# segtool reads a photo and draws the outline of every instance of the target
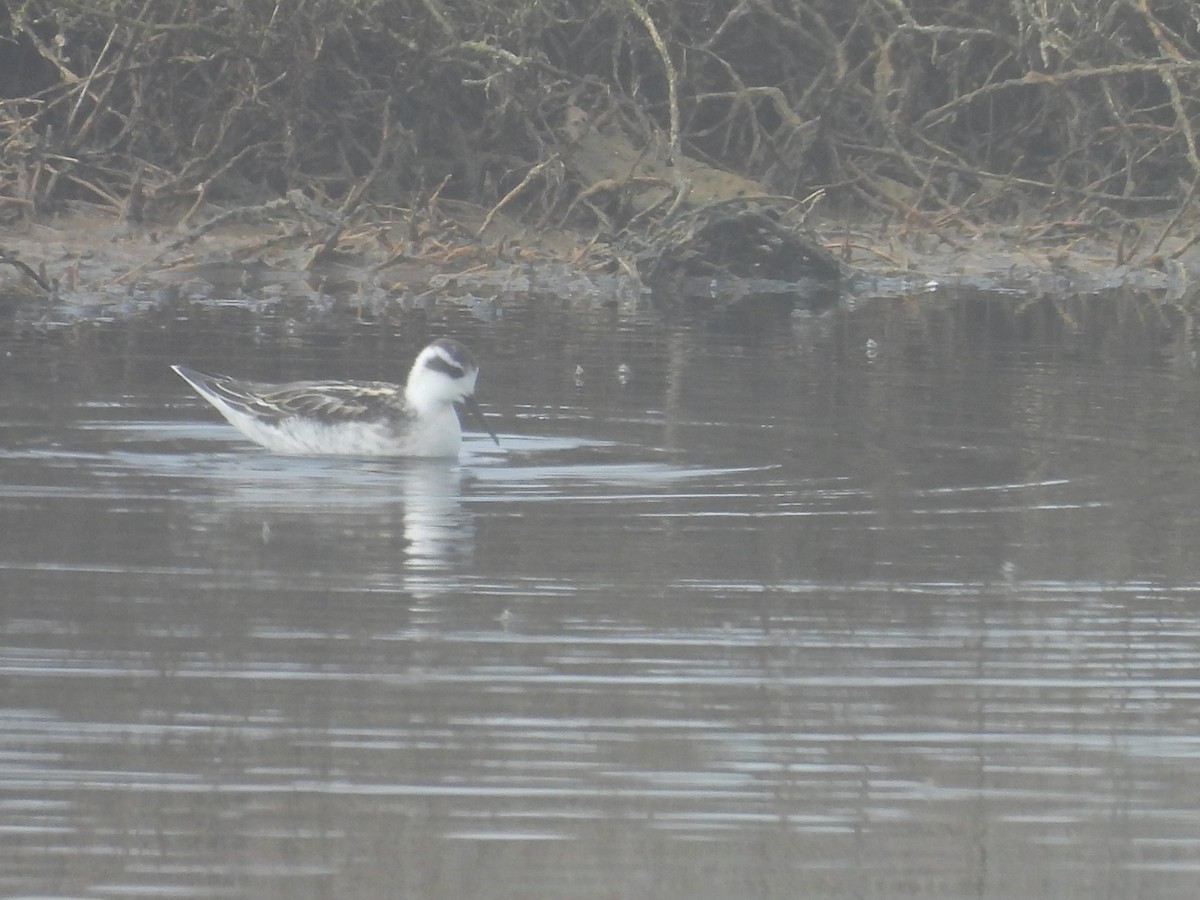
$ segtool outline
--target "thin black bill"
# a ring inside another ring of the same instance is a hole
[[[486,420],[478,404],[473,396],[467,396],[462,399],[463,406],[470,412],[498,446],[501,446],[497,436]]]

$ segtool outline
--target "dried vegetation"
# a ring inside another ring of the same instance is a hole
[[[128,222],[174,233],[160,255],[162,265],[217,224],[257,219],[289,224],[269,241],[303,245],[310,263],[348,253],[380,268],[407,259],[461,267],[546,253],[652,276],[752,270],[782,278],[837,269],[829,250],[850,252],[854,222],[880,221],[954,241],[993,222],[1011,223],[1026,241],[1064,244],[1103,232],[1117,261],[1183,252],[1200,179],[1200,6],[1190,0],[723,0],[706,4],[653,0],[244,0],[210,4],[187,0],[7,0],[0,16],[0,223],[36,220],[79,200],[111,207]],[[830,241],[822,247],[807,231],[813,211]]]

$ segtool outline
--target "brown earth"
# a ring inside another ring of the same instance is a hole
[[[465,286],[480,292],[498,292],[514,285],[514,274],[541,271],[540,289],[555,294],[557,280],[580,279],[602,285],[618,277],[630,290],[645,292],[639,268],[605,245],[559,229],[535,232],[502,214],[456,202],[442,202],[402,220],[371,219],[339,233],[334,251],[326,250],[328,227],[311,208],[284,203],[230,211],[208,210],[202,225],[182,230],[123,223],[103,209],[81,205],[48,220],[0,235],[0,294],[33,297],[53,295],[66,304],[120,297],[145,286],[189,284],[201,294],[241,287],[299,294],[374,292],[388,297],[431,288],[449,294]],[[971,229],[955,223],[867,225],[821,222],[813,226],[821,245],[840,262],[844,279],[856,293],[901,294],[952,285],[1030,293],[1080,293],[1121,288],[1164,289],[1175,298],[1185,297],[1200,274],[1200,250],[1182,237],[1170,237],[1158,246],[1156,237],[1172,225],[1167,219],[1139,221],[1137,234],[1089,223],[1053,223],[1030,227],[1003,225]]]

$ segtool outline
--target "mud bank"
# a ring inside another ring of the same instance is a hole
[[[1010,293],[1015,296],[1076,295],[1118,290],[1161,291],[1166,299],[1184,301],[1200,279],[1200,250],[1180,237],[1154,244],[1153,235],[1169,230],[1170,222],[1146,222],[1136,243],[1101,228],[996,226],[972,231],[826,223],[814,226],[823,246],[838,262],[839,276],[824,281],[722,276],[683,279],[652,291],[636,265],[594,242],[561,230],[535,233],[499,215],[480,227],[485,211],[456,203],[423,223],[378,220],[340,237],[336,252],[323,251],[313,222],[289,209],[275,219],[231,217],[228,210],[212,210],[190,229],[133,227],[94,207],[82,206],[0,236],[0,294],[9,308],[52,308],[67,316],[100,309],[119,316],[137,308],[136,299],[164,295],[207,301],[254,303],[279,299],[372,306],[461,301],[474,304],[501,295],[540,293],[583,304],[632,308],[658,305],[754,303],[765,297],[804,308],[825,306],[841,298],[900,297],[953,288]]]

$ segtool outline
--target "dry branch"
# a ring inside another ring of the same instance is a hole
[[[1163,0],[1097,0],[1080,16],[1074,3],[886,0],[723,0],[711,5],[652,0],[544,3],[521,0],[398,0],[388,3],[297,0],[287,4],[214,4],[136,0],[27,0],[0,17],[0,104],[0,221],[34,217],[76,198],[128,209],[131,194],[142,193],[148,222],[173,223],[209,213],[205,205],[259,208],[296,191],[338,214],[317,241],[323,257],[368,208],[413,209],[440,184],[443,196],[490,210],[485,225],[501,212],[544,227],[580,229],[582,243],[668,227],[673,219],[723,200],[734,178],[742,195],[800,198],[824,189],[828,209],[879,210],[912,222],[972,223],[1041,213],[1066,218],[1103,206],[1119,215],[1191,206],[1188,186],[1200,178],[1200,42],[1194,5]],[[619,135],[635,152],[606,171],[587,158],[590,146],[562,122],[579,109],[593,134]]]

